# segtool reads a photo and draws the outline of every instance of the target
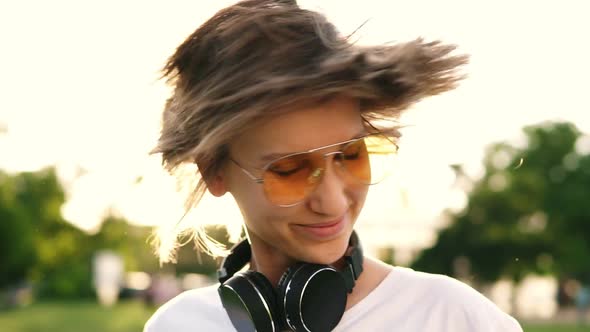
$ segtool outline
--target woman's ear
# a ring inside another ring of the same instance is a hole
[[[212,174],[206,175],[207,172],[200,171],[202,175],[208,190],[213,196],[219,197],[224,195],[227,191],[225,180],[225,173],[223,168],[220,168]],[[204,170],[207,168],[202,168],[203,165],[197,161],[197,165],[200,170]]]
[[[208,191],[214,196],[219,197],[224,195],[227,191],[227,189],[225,183],[225,179],[222,173],[220,170],[219,174],[215,174],[208,179],[204,179],[207,185]]]

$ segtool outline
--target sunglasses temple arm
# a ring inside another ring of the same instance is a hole
[[[240,169],[250,178],[257,183],[262,183],[265,181],[261,178],[258,178],[256,177],[247,170],[243,168],[240,165]]]
[[[260,184],[264,182],[265,181],[261,178],[258,178],[256,177],[242,166],[236,161],[234,159],[230,158],[231,161],[236,165],[252,180]]]

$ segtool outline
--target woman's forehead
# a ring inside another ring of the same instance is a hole
[[[322,103],[306,105],[289,111],[268,119],[249,128],[236,139],[231,145],[232,150],[242,150],[250,153],[257,151],[257,156],[270,153],[281,154],[304,151],[321,146],[339,142],[356,137],[363,132],[364,127],[358,102],[353,98],[339,97]]]

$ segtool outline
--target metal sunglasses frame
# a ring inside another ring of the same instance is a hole
[[[365,135],[341,142],[331,144],[312,149],[305,151],[288,154],[277,158],[269,162],[259,169],[263,175],[269,169],[271,165],[279,160],[300,155],[313,153],[322,150],[338,146],[343,146],[340,150],[325,153],[321,156],[324,158],[334,155],[343,154],[342,149],[354,142],[373,136],[380,136],[391,142],[395,148],[394,154],[399,150],[399,146],[389,137],[381,133],[370,133]],[[252,180],[258,184],[264,184],[264,178],[255,176],[234,159],[230,157],[229,159],[237,166]],[[282,205],[284,204],[275,204],[280,207],[290,207],[295,206],[305,201],[304,197],[302,200],[292,204]]]

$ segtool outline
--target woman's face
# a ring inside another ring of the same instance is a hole
[[[255,182],[249,177],[234,163],[228,163],[221,176],[225,187],[234,197],[242,212],[253,250],[283,259],[325,264],[332,264],[342,257],[348,245],[348,241],[367,194],[367,186],[356,184],[342,177],[340,172],[335,171],[331,156],[326,156],[327,163],[317,187],[299,204],[291,207],[281,207],[271,203],[265,195],[263,185]],[[361,136],[365,131],[357,100],[341,97],[337,97],[324,103],[302,106],[264,122],[250,129],[235,140],[230,146],[230,156],[243,167],[257,177],[262,177],[261,170],[269,161],[264,158],[271,154],[284,155],[297,152],[301,152],[349,140]],[[338,151],[338,147],[326,148],[325,153]]]

